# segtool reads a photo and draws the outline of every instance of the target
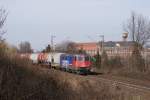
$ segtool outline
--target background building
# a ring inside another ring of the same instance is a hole
[[[76,49],[81,49],[85,50],[87,54],[89,54],[93,56],[96,55],[99,50],[100,54],[101,54],[103,50],[105,50],[109,57],[118,55],[122,56],[126,56],[130,54],[131,54],[132,50],[132,47],[133,43],[129,41],[126,42],[122,41],[109,41],[107,42],[103,42],[105,43],[99,42],[100,43],[95,42],[81,43],[76,43]]]

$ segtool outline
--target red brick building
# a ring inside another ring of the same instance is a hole
[[[131,54],[132,50],[132,47],[133,43],[129,41],[130,42],[117,41],[113,42],[115,41],[107,41],[109,42],[100,43],[102,42],[98,43],[97,42],[81,43],[76,43],[76,47],[77,49],[81,49],[85,50],[87,54],[94,55],[96,55],[99,50],[100,55],[104,49],[108,55],[108,56],[112,57],[111,56],[121,55],[119,56],[126,56],[130,54]]]
[[[98,50],[98,46],[96,42],[92,42],[88,43],[76,43],[76,47],[78,50],[81,49],[85,50],[86,52],[87,53],[91,55],[95,55],[96,54]]]

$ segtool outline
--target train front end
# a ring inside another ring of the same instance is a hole
[[[86,74],[90,73],[91,67],[91,59],[90,61],[91,57],[88,55],[76,55],[74,60],[73,64],[76,68],[78,74]]]

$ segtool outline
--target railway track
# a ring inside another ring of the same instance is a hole
[[[137,81],[130,79],[126,80],[122,80],[118,79],[117,78],[113,76],[109,77],[109,78],[102,75],[93,76],[89,75],[88,78],[93,79],[95,79],[101,81],[105,83],[110,84],[113,86],[117,86],[116,87],[118,86],[125,87],[129,89],[132,89],[138,91],[145,92],[150,94],[150,83],[148,87],[148,84],[144,84],[144,81],[141,85],[141,81],[140,83],[139,81],[140,84],[138,84],[138,82]]]
[[[80,76],[91,80],[96,80],[101,81],[105,83],[111,84],[113,86],[117,86],[115,87],[120,86],[125,87],[130,89],[137,90],[142,92],[146,92],[150,94],[150,81],[148,84],[148,81],[146,85],[145,82],[134,79],[129,78],[123,79],[122,78],[124,77],[119,77],[119,80],[118,77],[114,76],[100,75],[92,75],[82,76],[82,75]],[[79,76],[77,74],[74,75]],[[68,72],[67,72],[68,74],[70,73]],[[71,72],[70,74],[72,74]]]

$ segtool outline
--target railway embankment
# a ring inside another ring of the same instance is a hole
[[[57,79],[55,78],[59,84],[61,86],[66,88],[62,89],[67,92],[62,92],[61,97],[63,97],[64,100],[68,99],[71,100],[149,100],[150,94],[150,85],[147,85],[149,84],[139,80],[132,80],[134,79],[112,76],[105,75],[89,76],[84,76],[72,74],[69,73],[51,69],[52,70],[43,69],[41,70],[45,71],[52,76],[49,76],[49,77],[53,78],[53,76],[57,76]],[[60,90],[59,92],[61,93]]]
[[[146,89],[148,87],[142,88],[140,88],[145,86],[136,84],[133,87],[133,84],[127,82],[116,78],[108,77],[101,77],[101,75],[94,76],[85,76],[73,74],[65,72],[58,70],[43,68],[39,66],[35,66],[31,65],[29,61],[18,59],[20,58],[10,58],[9,56],[9,59],[4,57],[3,59],[0,59],[0,90],[0,99],[3,100],[149,100],[150,95],[150,91]]]
[[[150,94],[150,86],[148,81],[146,82],[145,82],[142,80],[138,80],[130,78],[114,76],[106,75],[103,75],[99,76],[89,76],[90,80],[94,80],[99,83],[101,83],[107,85],[108,88],[109,86],[109,90],[110,96],[113,95],[113,98],[116,98],[111,100],[149,100]]]

